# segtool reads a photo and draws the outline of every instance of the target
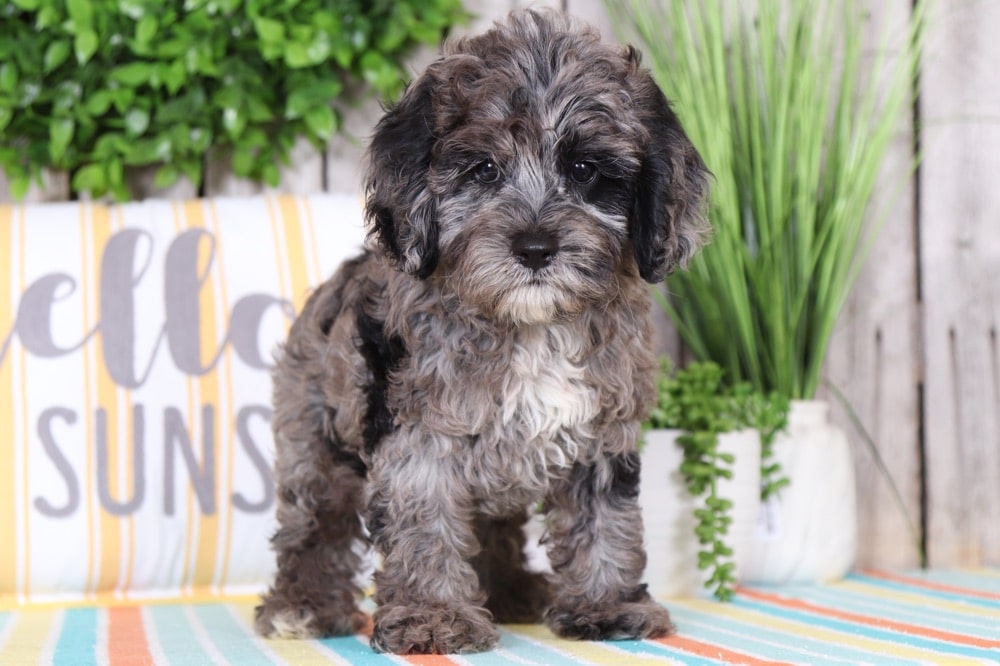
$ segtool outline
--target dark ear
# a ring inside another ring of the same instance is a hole
[[[642,278],[651,283],[659,282],[678,265],[684,266],[702,245],[708,230],[705,210],[707,203],[709,173],[700,156],[686,135],[664,95],[645,70],[636,70],[640,82],[635,93],[649,141],[638,179],[636,201],[631,222],[631,230],[634,255]]]
[[[365,179],[366,209],[370,237],[374,237],[387,254],[394,259],[402,270],[423,279],[433,273],[437,263],[437,245],[436,200],[427,188],[427,172],[435,139],[432,98],[434,82],[428,73],[408,87],[398,102],[388,108],[376,127],[368,152],[368,166]]]

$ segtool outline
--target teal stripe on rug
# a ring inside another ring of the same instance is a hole
[[[813,587],[793,590],[782,590],[782,595],[845,611],[885,618],[893,620],[986,639],[995,638],[1000,631],[1000,619],[986,617],[976,608],[969,608],[968,613],[960,613],[952,608],[946,613],[936,605],[923,605],[900,602],[875,593],[865,594],[856,590],[844,591],[835,588]]]
[[[241,666],[268,666],[273,663],[272,659],[260,650],[248,636],[243,626],[238,622],[223,604],[197,604],[193,606],[195,615],[204,628],[213,645],[230,664]]]
[[[585,662],[579,657],[559,650],[558,645],[551,645],[528,636],[520,635],[515,631],[502,628],[501,647],[507,648],[520,659],[526,659],[523,663],[538,664],[542,666],[578,666]],[[614,641],[601,645],[608,651],[609,657],[615,650],[638,655],[663,658],[668,657],[689,666],[717,666],[720,662],[708,659],[657,643],[638,641]],[[463,659],[481,666],[488,666],[487,662],[478,662],[486,655],[464,655]],[[510,660],[498,663],[511,663]]]
[[[718,666],[726,661],[709,659],[662,643],[641,641],[617,641],[615,645],[633,654],[654,657],[668,657],[681,663],[685,666]],[[683,637],[690,638],[686,632]]]
[[[940,640],[907,634],[859,623],[828,617],[814,613],[789,609],[758,601],[751,601],[737,598],[733,603],[738,606],[760,611],[776,617],[807,623],[812,626],[816,626],[895,644],[902,644],[938,653],[942,655],[955,655],[986,660],[990,663],[1000,662],[1000,651],[961,645]]]
[[[212,658],[197,639],[185,610],[189,606],[180,604],[152,605],[146,607],[155,636],[149,638],[151,648],[155,645],[159,647],[168,664],[174,666],[186,666],[190,664],[212,664]],[[210,633],[211,629],[205,628]]]
[[[97,664],[97,644],[98,608],[72,608],[64,611],[59,637],[53,652],[53,664],[59,665],[63,664],[75,666],[91,666]]]
[[[877,587],[917,594],[938,599],[960,602],[1000,611],[1000,600],[993,600],[962,593],[931,589],[896,581],[888,580],[861,574],[850,574],[847,579],[853,581],[860,582]]]
[[[994,576],[988,573],[978,574],[972,572],[960,571],[935,570],[912,572],[906,575],[922,580],[974,590],[1000,594],[1000,569],[996,569]]]
[[[347,660],[354,666],[380,666],[398,663],[392,658],[373,651],[370,646],[367,638],[356,636],[346,636],[320,639],[316,642]]]
[[[765,623],[749,622],[677,606],[671,611],[682,635],[704,642],[751,654],[798,663],[819,664],[855,664],[871,660],[873,653],[855,647],[831,644],[824,641],[767,627]],[[917,662],[901,659],[895,664],[912,664]]]
[[[581,663],[572,657],[567,655],[544,644],[518,634],[508,629],[501,627],[501,635],[498,648],[517,655],[519,659],[524,658],[523,662],[517,661],[528,666],[577,666]],[[464,660],[475,666],[492,666],[512,663],[509,657],[485,653],[462,656]]]

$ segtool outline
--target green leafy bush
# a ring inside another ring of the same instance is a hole
[[[695,509],[695,535],[700,544],[698,567],[712,570],[706,584],[721,601],[732,598],[735,584],[734,566],[730,559],[734,551],[724,542],[732,520],[729,514],[733,502],[718,495],[718,480],[732,478],[733,455],[719,451],[719,434],[747,428],[757,429],[761,436],[761,498],[766,499],[790,483],[781,473],[780,465],[773,461],[773,444],[777,434],[787,426],[789,400],[775,391],[766,395],[756,390],[747,382],[726,383],[723,368],[713,362],[696,362],[677,372],[668,358],[664,359],[658,380],[657,402],[646,424],[647,428],[679,429],[684,431],[676,440],[683,450],[684,460],[679,470],[692,497],[704,497],[703,505]]]
[[[0,168],[8,175],[15,198],[23,195],[32,179],[48,168],[71,171],[73,190],[126,198],[125,168],[159,164],[154,184],[166,187],[183,175],[200,184],[205,156],[210,147],[231,152],[233,172],[276,185],[280,167],[299,136],[322,148],[339,128],[340,110],[364,89],[386,98],[398,94],[406,77],[402,60],[415,44],[436,44],[445,30],[465,17],[459,0],[13,0],[0,9]]]

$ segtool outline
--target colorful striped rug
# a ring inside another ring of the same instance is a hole
[[[498,649],[488,653],[464,656],[401,657],[373,654],[364,635],[315,641],[264,641],[255,636],[250,627],[254,599],[133,605],[10,608],[0,612],[0,665],[113,665],[288,664],[294,666],[316,664],[394,664],[494,666],[500,664],[569,666],[579,664],[889,664],[1000,664],[1000,569],[969,572],[925,572],[899,575],[876,572],[857,573],[834,585],[743,588],[730,605],[706,600],[672,600],[668,603],[680,632],[667,640],[596,643],[562,641],[540,626],[504,626]]]

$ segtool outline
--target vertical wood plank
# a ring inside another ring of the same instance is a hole
[[[292,194],[305,194],[324,191],[325,187],[324,178],[324,169],[325,155],[304,138],[299,138],[291,150],[289,163],[280,167],[280,183],[278,189],[281,193]]]
[[[265,191],[265,187],[262,183],[235,176],[232,172],[230,160],[215,149],[211,149],[207,155],[203,179],[202,191],[205,196],[247,196]]]
[[[819,395],[831,400],[833,421],[846,431],[854,449],[858,498],[858,565],[912,569],[920,564],[921,486],[919,415],[920,345],[918,316],[914,186],[909,174],[913,159],[913,122],[909,107],[897,121],[897,131],[883,167],[867,219],[872,227],[883,224],[832,339],[824,371],[826,379],[843,393],[876,445],[878,455],[887,465],[890,479],[881,472],[875,453],[868,448],[842,406],[825,390]],[[867,0],[866,38],[879,46],[889,34],[897,45],[906,37],[911,8],[909,0]],[[896,484],[904,506],[900,508],[891,486]]]
[[[324,155],[318,151],[305,139],[300,138],[291,151],[289,164],[280,166],[280,180],[278,185],[272,188],[263,183],[238,177],[232,173],[230,162],[227,157],[218,153],[210,154],[206,162],[203,191],[205,196],[243,196],[266,192],[276,192],[292,194],[301,194],[324,191]]]
[[[504,17],[512,10],[530,7],[549,7],[557,9],[563,9],[563,0],[465,0],[464,5],[473,18],[468,24],[455,30],[454,34],[458,36],[479,34],[489,29],[495,21]]]
[[[334,192],[361,196],[364,158],[365,152],[375,124],[382,115],[380,101],[372,99],[343,113],[343,125],[341,131],[333,138],[328,146],[326,155],[327,165],[327,190]]]
[[[69,174],[61,171],[45,170],[42,176],[42,184],[32,183],[24,197],[19,203],[35,203],[61,201],[65,201],[71,198]],[[14,202],[10,189],[9,181],[4,173],[0,170],[0,203],[10,203]]]
[[[924,144],[926,157],[922,167],[921,255],[923,280],[926,381],[925,395],[929,552],[931,565],[943,567],[1000,563],[1000,371],[998,365],[997,328],[1000,323],[1000,173],[1000,68],[1000,41],[995,30],[1000,24],[1000,4],[987,0],[937,0],[933,14],[923,78]]]
[[[464,5],[474,18],[466,25],[455,30],[456,36],[465,35],[473,35],[481,33],[489,29],[494,21],[501,18],[519,5],[518,0],[465,0]]]
[[[135,201],[152,198],[179,199],[189,199],[198,196],[198,188],[192,181],[186,178],[182,178],[172,185],[165,188],[156,187],[154,183],[157,167],[152,166],[133,169],[126,172],[126,182],[131,198]]]
[[[566,12],[584,21],[598,30],[604,40],[613,42],[618,40],[613,24],[603,0],[566,0],[564,8]]]

